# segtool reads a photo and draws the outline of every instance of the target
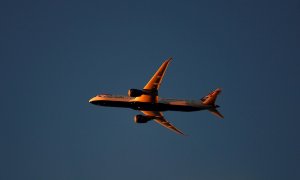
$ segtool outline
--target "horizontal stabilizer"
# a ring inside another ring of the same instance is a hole
[[[211,109],[209,109],[210,112],[216,116],[223,119],[225,117],[215,108]]]

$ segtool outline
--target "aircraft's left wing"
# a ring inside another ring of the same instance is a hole
[[[173,58],[168,58],[168,59],[163,62],[165,63],[163,63],[152,77],[148,83],[144,86],[143,90],[147,90],[149,91],[156,92],[151,95],[142,95],[138,97],[135,98],[134,101],[147,102],[156,102],[158,101],[158,97],[157,92],[160,86],[165,73],[168,66],[168,65],[172,59]]]
[[[158,90],[160,86],[166,70],[168,66],[168,65],[172,59],[173,58],[168,58],[168,59],[164,61],[164,62],[159,68],[150,80],[145,86],[143,89],[150,90]]]
[[[179,134],[184,135],[184,133],[179,130],[164,118],[162,113],[157,111],[140,111],[143,113],[148,116],[155,116],[154,120],[161,125],[173,131],[174,131]]]

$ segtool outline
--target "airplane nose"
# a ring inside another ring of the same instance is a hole
[[[90,99],[89,102],[89,103],[94,104],[95,100],[95,97],[94,97]]]

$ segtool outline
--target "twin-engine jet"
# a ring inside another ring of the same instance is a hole
[[[213,114],[221,118],[225,118],[223,116],[217,109],[219,106],[215,104],[216,99],[221,90],[222,89],[218,88],[202,98],[198,100],[165,99],[158,96],[158,90],[161,84],[167,68],[172,58],[170,58],[163,62],[163,63],[143,89],[129,89],[128,96],[124,96],[105,94],[100,94],[90,99],[89,102],[96,105],[105,106],[116,107],[129,108],[140,111],[145,115],[137,115],[133,118],[135,123],[146,123],[149,121],[153,120],[165,127],[176,132],[176,133],[184,135],[184,133],[178,129],[173,125],[165,119],[162,113],[164,111],[182,111],[186,112],[206,110],[210,111]]]

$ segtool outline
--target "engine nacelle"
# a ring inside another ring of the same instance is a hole
[[[152,119],[152,118],[142,115],[136,115],[134,118],[134,122],[137,123],[146,123],[150,120]]]
[[[133,97],[138,97],[142,95],[148,95],[157,96],[158,94],[157,90],[150,90],[142,89],[144,90],[134,89],[129,89],[128,92],[128,96]]]
[[[142,90],[134,89],[129,89],[128,92],[128,96],[133,97],[138,97],[144,94]]]

